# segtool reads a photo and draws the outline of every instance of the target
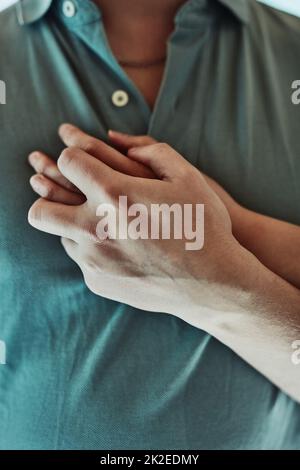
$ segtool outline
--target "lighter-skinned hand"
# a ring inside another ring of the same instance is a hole
[[[148,310],[174,312],[183,309],[179,308],[193,290],[187,284],[196,282],[198,291],[201,285],[203,306],[219,308],[228,302],[228,308],[232,308],[232,301],[224,295],[223,285],[234,286],[238,273],[238,268],[243,250],[233,236],[230,217],[225,205],[207,183],[203,175],[167,144],[155,143],[149,139],[147,145],[131,148],[127,158],[121,152],[99,140],[90,137],[70,125],[60,127],[60,135],[68,148],[63,151],[57,163],[61,183],[66,190],[78,195],[74,188],[78,188],[83,196],[82,202],[74,205],[68,201],[58,201],[41,198],[34,203],[29,213],[29,221],[35,228],[62,237],[65,250],[81,269],[88,287],[97,294]],[[99,219],[96,214],[99,203],[117,204],[119,195],[127,195],[129,204],[137,203],[150,204],[195,204],[205,204],[205,246],[198,253],[185,251],[185,240],[108,240],[104,243],[99,241],[96,230]],[[132,144],[119,141],[115,137],[114,144],[120,148],[128,148]],[[73,187],[66,189],[66,181],[71,182]],[[135,296],[137,290],[145,295]],[[235,258],[237,265],[233,267],[232,262]],[[43,177],[49,177],[46,171]]]

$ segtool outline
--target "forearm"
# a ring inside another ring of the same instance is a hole
[[[207,181],[223,202],[229,211],[232,222],[232,227],[233,233],[238,242],[257,257],[262,263],[272,271],[296,287],[300,288],[300,227],[292,224],[250,211],[238,204],[217,182],[206,176]]]
[[[236,260],[232,259],[232,267],[235,278],[235,287],[220,286],[224,293],[224,306],[217,310],[202,306],[199,289],[192,294],[194,307],[188,308],[182,318],[189,323],[208,332],[234,351],[242,358],[276,385],[292,397],[300,402],[300,365],[294,365],[291,359],[293,351],[292,344],[295,340],[300,340],[300,291],[267,269],[249,252],[242,250],[237,253]],[[198,294],[198,307],[195,301]]]
[[[272,271],[300,289],[300,229],[298,226],[253,212],[242,208],[236,215],[233,224],[234,235],[242,245],[255,255],[260,261]]]

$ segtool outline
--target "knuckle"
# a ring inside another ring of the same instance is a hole
[[[52,184],[48,183],[45,186],[45,198],[52,200],[55,196],[55,192],[56,192]]]
[[[92,293],[100,295],[99,294],[99,292],[100,284],[98,289],[95,288],[94,281],[92,277],[91,278],[91,274],[88,269],[86,269],[83,267],[81,267],[82,273],[83,273],[84,281],[87,287]]]
[[[160,154],[162,154],[168,151],[169,151],[170,147],[167,143],[161,142],[153,144],[155,150]]]
[[[83,237],[94,243],[98,243],[99,241],[99,239],[97,235],[97,223],[95,222],[85,222],[82,226]]]
[[[95,139],[91,138],[87,138],[82,148],[85,152],[92,155],[96,153],[97,149],[97,142]]]
[[[189,166],[190,165],[183,165],[185,166],[181,169],[180,174],[181,179],[185,182],[188,187],[196,187],[198,184],[199,186],[199,176],[198,172],[196,172],[194,168]]]
[[[84,255],[83,258],[82,263],[85,271],[86,270],[88,272],[97,272],[99,271],[99,267],[97,263],[97,262],[92,255]]]
[[[93,200],[97,205],[98,201],[101,201],[102,196],[107,193],[103,190],[103,185],[99,179],[99,175],[97,171],[91,171],[87,169],[86,168],[85,175],[86,178],[89,183],[90,189],[90,194],[91,200]]]
[[[72,161],[73,160],[76,153],[76,149],[72,147],[67,147],[69,148],[65,148],[61,153],[57,163],[59,170],[61,167],[65,167],[69,165]]]

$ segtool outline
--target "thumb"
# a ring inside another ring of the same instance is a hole
[[[158,178],[165,180],[171,180],[180,175],[188,164],[188,162],[177,152],[167,144],[163,143],[155,143],[155,144],[139,147],[133,147],[128,150],[128,157],[145,165],[151,168]]]

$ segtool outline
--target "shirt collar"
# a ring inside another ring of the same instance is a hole
[[[220,3],[229,8],[235,15],[235,16],[239,18],[242,22],[247,23],[249,22],[249,0],[218,0],[219,2]]]
[[[17,16],[19,24],[23,25],[32,23],[38,20],[44,16],[47,12],[52,4],[53,3],[58,0],[19,0],[16,5]],[[249,7],[248,0],[216,0],[220,3],[226,7],[239,19],[246,24],[249,20]],[[202,0],[190,0],[191,2],[195,1],[198,2]],[[73,2],[76,4],[76,1]]]
[[[44,16],[52,4],[52,0],[19,0],[16,5],[16,9],[18,21],[20,25],[30,24],[38,20]]]

